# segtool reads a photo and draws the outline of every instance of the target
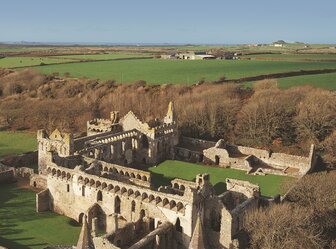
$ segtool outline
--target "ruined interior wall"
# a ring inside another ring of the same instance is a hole
[[[42,189],[46,189],[48,187],[47,184],[47,177],[43,175],[39,174],[32,174],[30,177],[30,186],[35,188]]]
[[[182,136],[180,138],[180,142],[187,144],[190,144],[196,147],[199,147],[205,149],[212,147],[214,147],[216,144],[216,142],[215,142],[204,140],[188,137]]]

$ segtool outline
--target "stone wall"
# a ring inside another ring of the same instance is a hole
[[[49,190],[47,189],[44,190],[36,194],[36,211],[38,212],[42,212],[50,210],[49,206],[50,202],[49,197]]]
[[[0,183],[9,183],[15,181],[15,176],[14,169],[8,169],[6,170],[0,171]]]

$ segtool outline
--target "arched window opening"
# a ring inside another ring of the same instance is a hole
[[[116,195],[114,206],[115,206],[114,208],[114,212],[118,214],[122,213],[121,212],[121,208],[120,205],[121,207],[121,202],[119,197],[117,196]]]
[[[178,217],[175,224],[175,229],[177,232],[181,232],[182,234],[183,230],[183,229],[180,224],[180,220]]]
[[[134,212],[135,212],[136,204],[134,200],[133,200],[131,204],[131,211]]]
[[[82,186],[82,195],[84,198],[85,194],[85,186]]]
[[[103,201],[103,199],[102,192],[100,191],[98,191],[97,196],[97,201]]]

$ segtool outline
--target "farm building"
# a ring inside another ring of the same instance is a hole
[[[196,51],[198,52],[191,51],[193,52],[181,53],[176,54],[176,58],[178,59],[193,60],[200,60],[213,59],[217,58],[215,56],[208,54],[207,53],[202,51]]]

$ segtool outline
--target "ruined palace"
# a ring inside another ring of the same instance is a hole
[[[245,170],[247,174],[276,174],[301,176],[312,170],[315,164],[314,145],[306,158],[228,144],[223,140],[212,142],[179,136],[174,106],[170,102],[165,118],[147,123],[141,121],[132,111],[120,118],[118,112],[112,112],[109,119],[95,119],[87,122],[87,136],[76,138],[71,134],[61,132],[57,130],[49,134],[43,130],[38,131],[38,151],[39,173],[31,176],[31,184],[44,190],[38,193],[36,199],[36,207],[38,212],[49,210],[73,218],[84,225],[76,248],[114,248],[148,249],[225,248],[238,248],[238,236],[243,227],[244,216],[247,211],[260,205],[263,198],[260,194],[259,186],[243,181],[231,179],[222,179],[228,190],[218,196],[215,192],[208,174],[195,175],[195,181],[188,181],[181,179],[173,179],[170,186],[154,186],[153,181],[154,176],[147,170],[149,165],[156,165],[168,159],[181,160],[210,164],[214,167],[229,167]]]

